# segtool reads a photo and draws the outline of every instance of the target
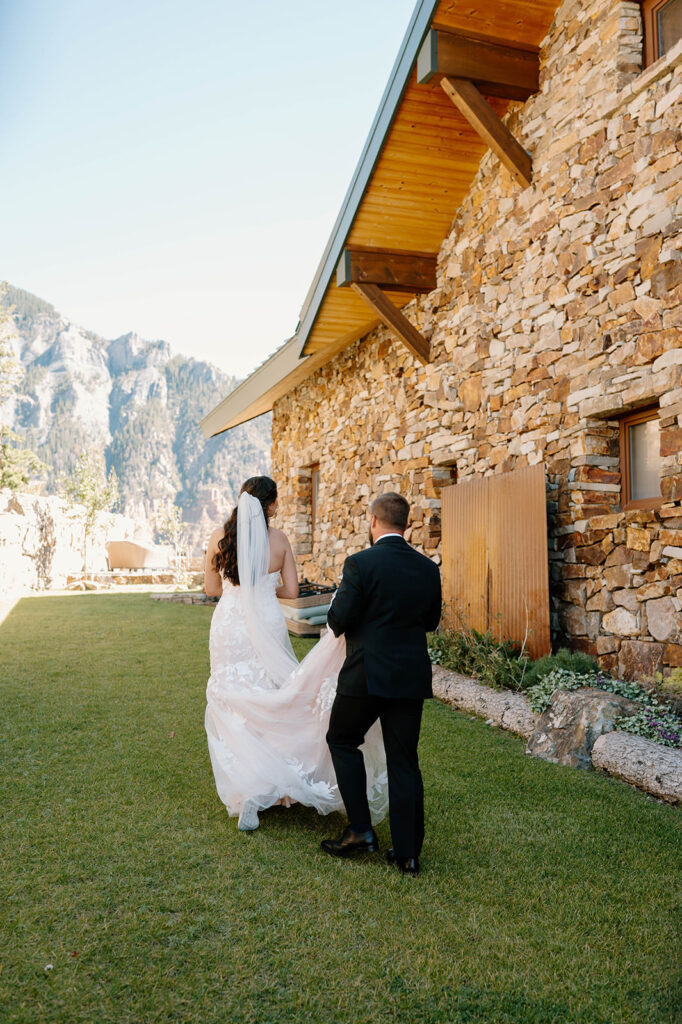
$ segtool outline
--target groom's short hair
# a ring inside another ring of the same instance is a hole
[[[410,507],[406,499],[396,492],[388,492],[375,498],[371,506],[371,513],[382,523],[402,531],[406,529],[408,521]]]

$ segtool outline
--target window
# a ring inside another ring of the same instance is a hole
[[[644,38],[644,64],[649,65],[669,51],[682,37],[682,0],[644,0],[642,7]]]
[[[652,508],[662,501],[660,489],[660,438],[658,408],[649,408],[624,416],[620,422],[620,456],[622,480],[622,505],[624,509],[633,508]]]
[[[319,474],[319,464],[314,464],[311,468],[311,535],[314,543],[315,528],[318,517]]]

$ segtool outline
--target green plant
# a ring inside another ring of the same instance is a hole
[[[524,676],[524,688],[528,689],[538,683],[551,672],[557,669],[583,674],[595,674],[599,672],[598,662],[592,657],[580,651],[571,651],[567,648],[561,648],[554,654],[546,655],[530,664]]]
[[[654,679],[657,689],[665,693],[669,693],[675,696],[682,696],[682,668],[678,667],[672,669],[666,676],[659,672],[654,675]]]
[[[523,679],[528,663],[527,657],[521,654],[518,646],[511,640],[498,638],[489,631],[482,633],[474,629],[443,629],[429,635],[429,653],[433,663],[461,673],[474,676],[484,683],[493,687],[517,690],[523,688]]]
[[[192,578],[189,568],[189,557],[187,529],[182,517],[182,510],[170,501],[156,510],[155,522],[157,541],[167,544],[173,548],[173,566],[176,583],[185,587],[189,586]]]
[[[548,708],[552,693],[558,689],[572,691],[588,687],[592,687],[621,695],[633,700],[642,701],[649,696],[648,692],[638,684],[617,679],[599,672],[580,672],[563,668],[555,668],[526,690],[526,694],[533,710],[540,713]]]
[[[12,318],[12,307],[7,305],[7,291],[8,287],[6,282],[0,282],[0,405],[12,396],[20,384],[23,374],[21,366],[15,355],[14,346],[16,335]]]
[[[23,447],[23,438],[6,426],[0,426],[0,487],[12,490],[18,490],[41,478],[47,471],[47,467],[29,448]]]
[[[596,673],[579,673],[566,669],[558,668],[549,672],[532,686],[527,688],[526,693],[531,708],[538,713],[544,712],[549,706],[552,694],[558,689],[572,691],[585,687],[597,686]]]
[[[48,589],[52,581],[52,566],[56,549],[55,521],[50,509],[42,506],[39,501],[35,501],[33,507],[38,531],[39,543],[34,556],[38,585],[38,589]]]
[[[669,747],[682,748],[682,717],[669,710],[665,710],[658,701],[652,700],[634,715],[620,718],[616,720],[618,730],[638,735]]]
[[[24,439],[6,425],[0,425],[0,487],[17,490],[44,475],[48,468],[31,449],[24,447]],[[0,405],[15,395],[24,376],[23,369],[15,354],[16,333],[12,316],[13,307],[6,305],[8,285],[0,282]]]
[[[95,529],[100,512],[113,509],[118,501],[119,492],[116,474],[112,468],[107,477],[103,451],[94,447],[80,453],[73,472],[62,480],[61,488],[68,504],[70,516],[80,522],[83,528],[83,570],[87,571],[88,542]]]

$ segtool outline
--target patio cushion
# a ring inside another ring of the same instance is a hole
[[[284,610],[287,618],[292,619],[300,620],[304,619],[310,621],[312,617],[319,616],[323,616],[326,622],[326,615],[330,606],[330,602],[327,603],[303,608],[299,608],[287,606]]]

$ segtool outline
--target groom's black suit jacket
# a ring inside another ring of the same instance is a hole
[[[441,613],[441,582],[438,567],[399,536],[385,536],[372,546],[345,559],[341,583],[328,614],[328,624],[336,636],[346,635],[346,658],[338,677],[337,693],[348,696],[374,696],[398,698],[432,698],[432,674],[425,633],[437,627]]]

